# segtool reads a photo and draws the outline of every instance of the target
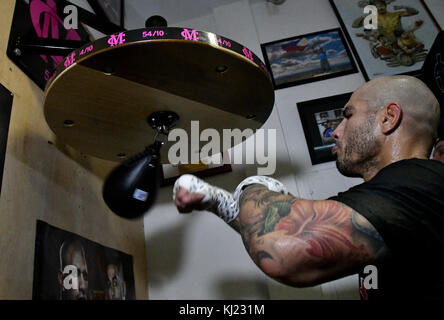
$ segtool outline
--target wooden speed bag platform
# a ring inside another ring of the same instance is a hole
[[[210,33],[184,28],[160,27],[134,30],[108,36],[86,45],[73,52],[64,59],[48,82],[45,91],[44,113],[48,124],[60,140],[86,154],[113,161],[119,161],[138,153],[153,142],[157,132],[147,122],[148,115],[158,111],[174,111],[180,118],[175,127],[185,129],[191,138],[191,121],[199,120],[199,131],[209,128],[216,129],[222,138],[222,129],[259,129],[270,115],[274,104],[274,90],[270,76],[263,62],[247,48],[229,39]],[[162,163],[168,163],[168,148],[176,142],[167,142],[161,151]]]

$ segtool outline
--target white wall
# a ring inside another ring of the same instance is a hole
[[[297,289],[281,285],[265,277],[249,259],[239,236],[215,216],[205,212],[179,216],[171,200],[171,188],[163,188],[158,203],[145,219],[145,227],[150,299],[342,299],[359,299],[357,275],[311,288]],[[171,21],[165,8],[164,12],[152,10],[143,17],[129,0],[127,14],[134,12],[136,18],[126,23],[127,29],[140,28],[147,17],[156,14],[164,15],[170,26],[187,26],[223,35],[245,45],[262,58],[260,44],[284,38],[339,27],[339,23],[327,0],[288,0],[280,6],[275,6],[264,1],[230,1],[215,7],[211,13],[206,8],[202,15],[188,12],[183,16],[193,17],[184,21]],[[306,199],[324,199],[361,182],[360,179],[345,178],[337,172],[334,162],[312,166],[296,104],[304,101],[353,91],[365,82],[360,72],[348,76],[277,90],[275,107],[271,116],[263,128],[277,128],[278,150],[278,168],[274,176],[284,182],[292,193]],[[256,174],[256,166],[233,166],[234,172],[209,178],[208,182],[232,191],[244,177]],[[438,20],[444,21],[444,0],[426,0]]]
[[[425,2],[428,7],[437,21],[441,28],[444,28],[444,1],[440,0],[425,0]]]

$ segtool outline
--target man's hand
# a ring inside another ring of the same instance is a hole
[[[204,195],[199,193],[191,193],[186,189],[182,187],[180,187],[177,192],[174,201],[177,208],[180,213],[189,213],[193,211],[194,210],[204,210],[204,207],[201,201],[204,197]]]
[[[228,223],[234,220],[239,212],[237,204],[231,193],[225,190],[209,184],[195,176],[186,173],[176,180],[173,189],[173,199],[180,213],[188,213],[194,210],[209,211],[214,213]]]

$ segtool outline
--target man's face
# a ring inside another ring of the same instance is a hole
[[[71,250],[69,257],[67,262],[66,260],[66,265],[73,265],[77,268],[78,284],[78,289],[73,288],[68,290],[63,287],[63,300],[87,300],[88,282],[88,275],[86,261],[82,251]]]
[[[122,285],[121,281],[118,276],[118,271],[117,266],[111,264],[107,266],[107,276],[108,290],[109,298],[112,300],[116,299],[117,300],[123,299],[122,298]]]
[[[440,161],[444,163],[444,139],[443,141],[439,141],[437,145],[435,147],[432,159],[435,160]]]
[[[114,265],[108,265],[107,269],[107,273],[108,281],[109,279],[111,283],[112,282],[113,278],[114,280],[117,274],[117,267]]]
[[[379,144],[376,138],[375,129],[376,122],[375,119],[376,115],[368,112],[367,100],[363,100],[365,92],[361,89],[351,96],[350,100],[343,109],[344,117],[342,121],[333,133],[336,144],[332,151],[337,157],[336,166],[342,175],[352,177],[362,177],[363,168],[368,165],[370,160],[376,155],[379,149]]]

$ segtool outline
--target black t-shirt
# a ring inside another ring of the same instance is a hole
[[[436,299],[444,299],[444,163],[432,160],[409,159],[394,163],[384,168],[371,180],[350,189],[329,199],[346,204],[363,216],[373,225],[383,239],[390,251],[392,258],[378,266],[378,290],[371,290],[369,297],[388,299],[408,299],[413,298]]]

